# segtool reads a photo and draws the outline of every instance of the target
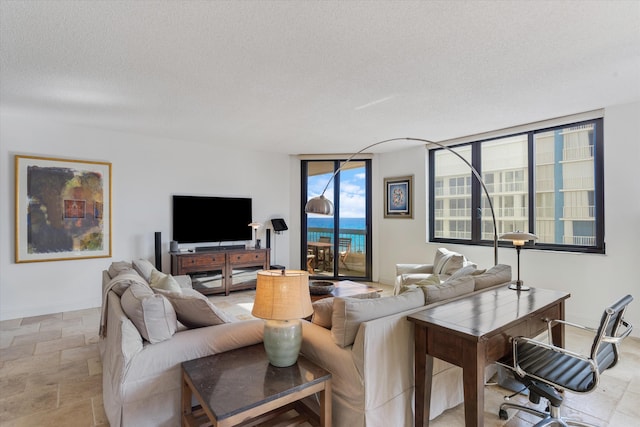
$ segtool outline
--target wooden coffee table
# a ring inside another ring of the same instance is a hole
[[[344,281],[339,281],[334,283],[334,290],[327,294],[317,295],[311,294],[311,301],[316,301],[324,298],[333,297],[345,297],[368,293],[382,292],[382,289],[373,286],[346,280]]]
[[[331,426],[331,374],[300,355],[295,365],[284,368],[275,367],[269,364],[263,343],[189,361],[182,363],[182,426],[200,426],[204,423],[216,427],[228,427],[240,424],[245,425],[248,420],[263,422],[281,417],[292,410],[297,412],[296,420],[307,421],[312,425]],[[320,417],[302,403],[301,399],[318,392],[320,403]],[[192,396],[196,398],[200,406],[192,407]]]

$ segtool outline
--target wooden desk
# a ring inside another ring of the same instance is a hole
[[[565,310],[564,301],[571,296],[565,292],[533,288],[527,292],[519,292],[509,289],[505,286],[456,300],[412,314],[407,319],[415,324],[415,426],[429,426],[429,420],[433,356],[463,368],[465,419],[466,426],[484,426],[484,369],[486,365],[492,363],[511,352],[510,337],[519,336],[533,337],[546,330],[546,323],[543,319],[564,319]],[[551,333],[555,345],[564,346],[564,330],[562,325],[556,325]]]

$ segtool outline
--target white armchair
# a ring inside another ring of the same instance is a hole
[[[410,285],[429,278],[436,273],[442,282],[462,268],[468,266],[475,266],[475,264],[469,261],[461,254],[450,251],[444,248],[437,248],[434,258],[433,264],[396,264],[396,278],[394,294],[398,294],[401,287]]]

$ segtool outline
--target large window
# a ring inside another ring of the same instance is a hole
[[[504,137],[472,142],[451,147],[471,163],[481,174],[493,205],[499,235],[517,230],[535,233],[539,240],[526,243],[542,249],[604,253],[603,119],[594,119],[573,124],[550,128],[532,130]],[[465,163],[445,149],[430,150],[430,241],[476,244],[492,244],[494,232],[490,206],[483,190]]]

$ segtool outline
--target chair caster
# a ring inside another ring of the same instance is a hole
[[[507,420],[508,418],[508,414],[506,410],[504,409],[500,409],[498,414],[500,419],[503,420]]]

